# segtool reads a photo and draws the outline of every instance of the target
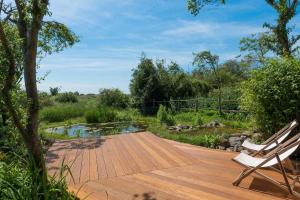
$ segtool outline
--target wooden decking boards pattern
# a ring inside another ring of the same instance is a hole
[[[231,160],[236,154],[232,153],[198,147],[195,146],[162,139],[150,133],[141,133],[127,134],[90,139],[83,139],[64,141],[58,141],[48,150],[46,159],[47,163],[47,167],[50,175],[57,174],[62,163],[69,164],[72,177],[68,174],[67,181],[70,190],[75,192],[80,198],[89,197],[86,199],[97,200],[175,200],[180,199],[191,200],[214,199],[218,200],[231,199],[251,200],[258,199],[283,199],[287,197],[286,193],[275,186],[258,177],[254,176],[245,179],[239,187],[235,187],[231,184],[234,179],[240,172],[242,168]],[[268,171],[265,173],[270,173],[279,180],[282,180],[281,176]]]

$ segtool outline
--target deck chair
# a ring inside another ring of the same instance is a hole
[[[238,186],[242,180],[251,174],[254,173],[277,185],[278,186],[289,193],[291,195],[300,198],[300,194],[294,190],[296,183],[300,183],[298,176],[294,176],[287,174],[283,166],[282,161],[286,160],[291,155],[296,151],[300,144],[300,133],[286,141],[285,143],[281,144],[276,148],[270,152],[265,156],[260,158],[254,157],[244,153],[241,153],[232,160],[236,162],[246,168],[242,172],[236,179],[233,183],[234,186]],[[271,169],[276,172],[282,174],[285,183],[282,183],[275,180],[259,171],[259,169]],[[290,184],[289,179],[292,180],[292,184]],[[275,167],[278,165],[279,169]]]
[[[247,140],[244,141],[242,145],[245,148],[250,151],[251,151],[250,155],[257,156],[255,155],[261,154],[265,152],[269,151],[273,149],[283,142],[290,134],[294,128],[295,128],[299,125],[298,124],[296,120],[294,120],[276,133],[271,137],[263,143],[260,145],[255,144],[250,142]]]

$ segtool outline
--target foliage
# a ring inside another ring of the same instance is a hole
[[[258,61],[261,65],[267,57],[268,53],[270,53],[272,46],[274,43],[274,36],[267,32],[263,33],[252,34],[250,37],[245,37],[240,40],[240,51],[245,52],[249,53],[245,56],[253,63],[257,63]]]
[[[39,93],[39,100],[40,106],[41,108],[46,107],[53,106],[54,104],[54,102],[52,98],[47,93],[43,92]]]
[[[107,107],[120,108],[127,108],[129,105],[129,100],[130,102],[129,96],[123,93],[118,89],[101,89],[100,92],[100,104]]]
[[[168,113],[166,108],[162,105],[161,104],[157,113],[157,117],[158,121],[162,124],[164,123],[168,125],[173,125],[175,124],[175,120],[174,120],[173,116]]]
[[[61,122],[66,120],[69,119],[77,117],[82,117],[84,114],[86,110],[85,106],[79,103],[75,104],[68,104],[70,105],[64,104],[60,105],[51,107],[48,107],[41,110],[41,120],[51,122]]]
[[[200,126],[204,124],[202,117],[199,113],[198,115],[196,115],[195,121],[195,125],[196,125]]]
[[[39,199],[38,189],[42,185],[34,185],[33,178],[38,178],[36,173],[27,165],[23,166],[19,164],[13,163],[9,164],[0,161],[0,200],[9,200],[13,199],[18,200],[26,200]],[[74,196],[67,192],[67,186],[65,182],[65,176],[58,179],[59,180],[50,179],[45,192],[45,196],[47,196],[49,200],[63,200],[76,199]]]
[[[268,134],[273,133],[285,124],[295,119],[299,120],[300,90],[300,61],[295,59],[274,59],[269,61],[260,69],[254,70],[249,80],[244,83],[242,89],[242,107],[253,114],[257,125],[260,129]]]
[[[39,47],[41,51],[48,54],[52,54],[54,52],[58,52],[62,51],[66,48],[74,45],[74,44],[79,42],[79,37],[73,32],[65,25],[61,23],[54,21],[45,21],[40,31],[39,39]]]
[[[55,96],[59,93],[60,89],[59,87],[53,87],[55,88],[50,87],[49,89],[51,96]]]
[[[78,98],[77,97],[74,93],[70,92],[65,92],[67,93],[58,94],[60,95],[56,98],[56,102],[57,101],[61,103],[74,103],[78,102]]]
[[[172,140],[182,142],[191,144],[201,146],[212,148],[216,148],[219,144],[222,137],[220,134],[207,134],[191,135],[184,133],[180,133],[176,134],[172,133],[164,128],[160,126],[158,126],[154,124],[150,124],[150,125],[148,128],[148,130],[160,136],[161,137]]]
[[[165,101],[169,101],[171,99],[178,99],[199,96],[201,95],[206,96],[211,88],[211,87],[207,82],[184,71],[176,62],[172,62],[166,67],[164,60],[159,60],[154,64],[152,60],[144,57],[142,57],[138,66],[133,72],[130,87],[131,94],[133,98],[135,107],[139,108],[140,111],[144,114],[155,114],[157,111],[160,104]]]
[[[97,110],[93,109],[92,110],[88,110],[85,114],[85,118],[87,123],[99,123],[99,112]]]
[[[211,5],[219,3],[225,3],[225,0],[187,0],[187,6],[188,10],[192,13],[191,14],[195,15],[195,16],[199,14],[200,10],[205,6],[207,5]]]
[[[266,0],[266,1],[277,13],[278,17],[276,21],[277,23],[274,25],[267,23],[264,24],[264,27],[269,29],[270,30],[272,35],[274,35],[274,40],[273,45],[270,45],[272,51],[276,54],[280,56],[285,56],[290,57],[294,55],[298,51],[299,47],[300,46],[296,45],[300,38],[300,35],[291,35],[292,29],[294,28],[288,27],[288,23],[294,18],[297,13],[297,8],[299,4],[298,0],[284,0],[278,1],[270,0]]]
[[[142,113],[147,114],[155,112],[152,107],[152,101],[155,100],[163,100],[167,99],[166,94],[163,90],[164,87],[160,84],[162,84],[159,80],[158,72],[152,60],[144,57],[142,57],[138,66],[133,72],[130,87],[131,94],[135,100],[135,102],[136,106],[140,109]]]
[[[113,122],[118,121],[117,114],[112,108],[105,107],[103,106],[99,106],[98,110],[99,116],[98,118],[100,123],[111,122]]]

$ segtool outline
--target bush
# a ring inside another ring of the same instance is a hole
[[[41,111],[41,120],[51,122],[60,122],[73,118],[80,117],[84,116],[86,109],[82,104],[73,104],[71,105],[61,105],[53,107],[45,108]]]
[[[85,113],[85,118],[87,123],[99,123],[99,112],[96,110],[90,110]]]
[[[37,188],[42,186],[40,185],[33,185],[33,179],[37,179],[37,173],[32,170],[27,166],[21,166],[15,163],[9,164],[0,161],[0,200],[9,200],[14,199],[19,200],[23,200],[40,199],[41,195],[38,192]],[[47,187],[44,191],[47,195],[49,200],[75,200],[76,198],[67,191],[67,186],[65,181],[65,177],[57,177],[57,180],[50,178]]]
[[[118,120],[117,115],[117,114],[113,109],[102,106],[100,106],[98,110],[99,115],[99,119],[98,117],[100,123],[110,122],[114,122]]]
[[[264,66],[260,69],[253,71],[250,78],[242,85],[242,105],[244,109],[250,112],[253,116],[256,124],[261,131],[265,132],[267,136],[294,119],[300,120],[299,114],[300,106],[300,61],[295,59],[274,59],[266,62]]]
[[[100,104],[107,107],[122,108],[127,108],[129,105],[129,96],[123,93],[118,89],[104,89],[100,90]]]
[[[203,120],[200,114],[197,114],[195,120],[195,125],[201,126],[202,124],[203,126]]]
[[[68,93],[63,93],[59,95],[56,99],[56,101],[60,102],[61,103],[74,103],[78,102],[77,96],[74,93],[70,92],[66,92]]]
[[[59,93],[60,89],[59,87],[53,87],[55,88],[50,87],[49,89],[51,96],[55,96]]]
[[[166,109],[163,105],[160,105],[159,109],[157,113],[157,117],[158,121],[162,124],[164,123],[170,126],[170,125],[174,125],[175,124],[175,120],[173,116],[168,113]]]

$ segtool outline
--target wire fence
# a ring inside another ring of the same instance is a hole
[[[218,99],[199,97],[201,98],[180,99],[165,101],[157,101],[153,100],[152,103],[152,108],[153,110],[158,109],[159,105],[163,105],[167,107],[172,109],[172,110],[177,112],[184,111],[189,111],[210,110],[219,110],[219,103]],[[225,100],[221,100],[221,111],[223,112],[238,113],[246,113],[246,112],[240,109],[239,102],[236,100],[229,100],[223,99]]]

